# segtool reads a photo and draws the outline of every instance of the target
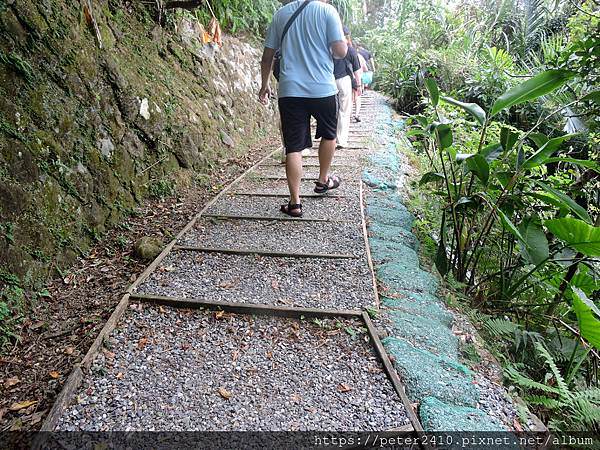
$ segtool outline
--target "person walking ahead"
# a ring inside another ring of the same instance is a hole
[[[338,94],[338,111],[337,134],[337,148],[343,148],[348,147],[349,141],[349,133],[353,104],[353,91],[360,89],[361,77],[360,68],[361,68],[357,52],[351,45],[350,32],[348,28],[344,27],[344,32],[348,45],[347,56],[343,59],[334,61],[334,74],[339,93]]]
[[[259,100],[265,105],[270,95],[270,77],[276,50],[280,50],[279,105],[284,143],[286,151],[286,171],[291,200],[280,208],[282,212],[294,217],[301,217],[300,188],[302,173],[302,150],[312,147],[310,120],[312,115],[317,121],[316,138],[321,138],[319,153],[320,174],[314,191],[323,194],[339,186],[340,179],[329,174],[335,149],[337,129],[337,89],[333,72],[333,57],[339,59],[346,57],[347,47],[342,30],[341,20],[335,8],[323,0],[298,0],[285,5],[277,11],[268,30],[261,62],[262,86],[259,93]],[[286,25],[301,6],[303,8],[290,24],[287,33],[283,36]]]

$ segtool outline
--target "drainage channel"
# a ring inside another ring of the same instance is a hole
[[[76,366],[41,430],[114,431],[118,430],[275,431],[374,431],[409,430],[420,434],[423,430],[367,312],[379,306],[367,241],[360,166],[367,147],[343,151],[344,193],[319,197],[304,195],[305,218],[295,219],[277,214],[285,186],[285,169],[272,164],[278,153],[273,152],[223,190],[175,238],[130,287],[80,365]],[[306,181],[313,180],[314,167],[307,167]],[[263,182],[272,192],[255,190]]]

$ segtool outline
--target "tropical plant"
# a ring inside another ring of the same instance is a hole
[[[600,388],[592,387],[582,387],[577,384],[577,370],[587,356],[587,352],[583,352],[573,357],[573,363],[568,373],[564,377],[551,353],[539,342],[535,342],[534,347],[536,356],[542,360],[543,373],[542,382],[533,380],[530,376],[524,375],[520,369],[523,365],[509,365],[505,371],[507,377],[524,391],[525,398],[530,404],[538,406],[538,410],[547,419],[549,428],[553,430],[564,431],[583,431],[600,430]]]

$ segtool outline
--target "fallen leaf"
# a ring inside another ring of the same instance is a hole
[[[34,425],[40,422],[47,411],[41,411],[32,415],[30,419],[30,425]]]
[[[124,378],[124,374],[122,372],[118,372],[120,373],[117,373],[116,378],[120,380]]]
[[[348,392],[352,390],[352,387],[344,383],[340,383],[340,384],[338,387],[338,391],[342,393],[344,393]]]
[[[235,350],[232,355],[232,361],[234,362],[238,359],[240,352],[239,350]]]
[[[73,354],[75,349],[71,346],[69,346],[65,348],[64,353],[68,355],[72,355]]]
[[[218,392],[224,399],[228,400],[232,397],[232,393],[221,387],[218,390]]]
[[[31,400],[29,401],[25,401],[17,403],[12,404],[9,409],[14,412],[17,411],[27,408],[38,403],[38,401],[35,401]]]
[[[215,318],[218,320],[222,319],[225,315],[225,311],[217,311],[215,314]]]
[[[269,359],[273,359],[273,353],[272,351],[268,351],[266,354],[266,357]]]
[[[166,309],[161,305],[160,307],[159,305],[159,311],[161,314],[165,314],[166,313]]]
[[[191,344],[187,343],[183,343],[185,344],[182,344],[181,349],[185,351],[186,351],[191,348]]]
[[[21,418],[15,418],[17,419],[13,420],[8,431],[12,432],[21,431],[22,429],[23,423]]]
[[[301,396],[298,394],[292,394],[290,397],[292,401],[296,403],[300,403],[301,401]]]
[[[513,423],[515,430],[519,432],[523,432],[524,431],[522,427],[517,418],[515,418],[513,422]]]
[[[55,371],[50,371],[52,372],[49,372],[50,377],[54,379],[56,379],[60,377],[60,376],[59,372]]]
[[[4,382],[4,386],[6,390],[7,389],[21,382],[21,380],[16,376],[9,378]]]
[[[146,346],[148,342],[148,338],[147,337],[143,337],[139,339],[137,346],[139,350],[141,350]]]
[[[171,265],[166,267],[163,269],[167,272],[171,272],[175,271],[175,266]]]
[[[114,354],[116,353],[106,350],[104,350],[104,354],[106,358],[110,359],[114,359],[116,355]]]
[[[279,284],[277,280],[272,280],[271,285],[274,290],[279,290]]]
[[[64,284],[68,284],[72,283],[73,279],[74,279],[74,275],[70,274],[63,279]]]
[[[230,280],[228,281],[224,281],[219,284],[219,287],[225,289],[229,289],[235,286],[238,283],[235,281]]]
[[[33,324],[29,327],[31,330],[35,330],[40,328],[44,326],[45,324],[45,322],[43,321],[39,321]]]

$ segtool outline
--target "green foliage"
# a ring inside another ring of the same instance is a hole
[[[212,8],[223,29],[232,33],[249,32],[256,35],[260,35],[264,33],[271,20],[274,13],[281,4],[275,0],[220,0],[211,2]],[[195,10],[195,14],[201,23],[208,24],[212,18],[211,13],[205,3],[202,6]]]
[[[162,178],[162,179],[154,181],[151,183],[148,189],[149,197],[157,199],[163,199],[173,195],[176,190],[175,182],[169,178]]]
[[[600,227],[594,227],[581,220],[570,218],[563,218],[546,221],[545,224],[549,231],[551,232],[559,239],[575,250],[591,257],[596,257],[600,256]]]
[[[541,343],[535,343],[535,352],[541,359],[546,369],[543,374],[543,382],[538,382],[524,374],[516,367],[512,365],[506,368],[505,373],[508,378],[525,392],[525,397],[531,405],[536,405],[545,417],[552,417],[548,423],[549,429],[559,431],[586,431],[597,430],[600,426],[600,389],[581,387],[568,380],[573,380],[572,374],[563,375],[555,360],[546,348]]]
[[[35,78],[34,74],[33,69],[29,63],[18,55],[14,53],[7,54],[0,50],[0,63],[2,63],[24,78],[28,82],[33,82]]]
[[[583,291],[577,288],[573,288],[573,308],[577,316],[580,331],[581,335],[597,349],[600,349],[600,311],[593,301],[587,298],[587,297]]]
[[[579,9],[542,0],[465,2],[469,7],[454,10],[435,1],[408,1],[394,10],[399,14],[379,29],[364,33],[378,60],[377,86],[396,98],[401,109],[413,112],[407,133],[425,164],[420,184],[423,198],[437,198],[427,207],[438,211],[420,223],[437,241],[433,256],[439,272],[451,283],[457,284],[483,313],[479,323],[501,353],[514,379],[526,388],[529,405],[559,428],[579,420],[583,409],[592,417],[599,415],[588,403],[566,402],[566,393],[598,388],[598,354],[590,349],[598,345],[600,278],[598,269],[600,209],[599,149],[597,88],[600,65],[600,26],[592,1],[583,2]],[[566,385],[556,386],[563,372]],[[567,417],[559,417],[561,404]],[[538,358],[529,358],[534,350]]]
[[[14,332],[16,324],[20,321],[25,302],[24,291],[21,287],[21,280],[15,275],[9,272],[4,269],[0,268],[0,354],[3,354],[4,350],[9,343],[18,337]]]

